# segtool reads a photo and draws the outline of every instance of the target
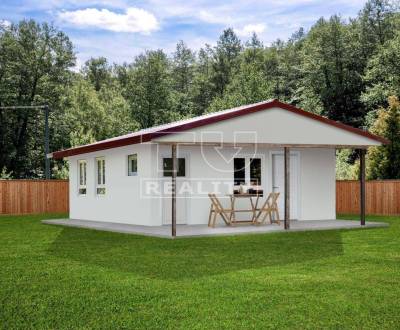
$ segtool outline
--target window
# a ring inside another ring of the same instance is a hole
[[[250,185],[261,185],[261,159],[259,158],[251,158],[250,161]]]
[[[137,154],[133,154],[128,156],[128,176],[136,176],[137,174]]]
[[[81,195],[86,195],[87,189],[86,182],[87,164],[86,160],[79,160],[78,163],[79,180],[78,187],[78,193]]]
[[[163,158],[163,176],[166,177],[172,177],[172,158]],[[185,177],[185,158],[177,158],[178,164],[177,177]]]
[[[238,185],[245,184],[245,174],[246,170],[245,163],[245,158],[235,158],[234,161],[234,185]]]
[[[234,186],[244,185],[259,186],[262,184],[262,165],[261,158],[234,158]]]
[[[99,158],[96,158],[96,170],[97,174],[96,187],[96,193],[99,195],[104,195],[106,191],[105,184],[105,158],[103,157]]]

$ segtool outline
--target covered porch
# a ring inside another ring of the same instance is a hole
[[[337,229],[355,228],[375,226],[380,226],[380,223],[371,223],[367,225],[365,220],[366,212],[366,204],[365,183],[366,179],[365,170],[365,156],[368,145],[361,145],[307,144],[280,144],[258,143],[256,144],[258,148],[263,147],[273,148],[282,151],[283,159],[283,190],[279,197],[283,205],[283,211],[280,211],[280,223],[272,222],[272,218],[270,214],[271,223],[263,223],[260,227],[258,222],[245,221],[246,224],[232,227],[230,222],[225,221],[226,227],[221,220],[217,227],[196,225],[191,225],[183,226],[178,224],[177,217],[177,183],[179,148],[187,146],[202,148],[203,146],[224,147],[231,148],[232,144],[227,143],[221,144],[211,142],[193,143],[189,143],[181,142],[161,142],[161,144],[170,148],[171,161],[172,165],[171,174],[171,193],[170,198],[171,210],[171,221],[170,226],[161,226],[160,230],[164,233],[170,228],[169,236],[173,238],[179,236],[206,236],[232,234],[272,232],[290,230],[295,231],[314,230]],[[333,216],[328,218],[309,219],[298,221],[294,219],[291,213],[291,180],[293,180],[291,172],[291,150],[322,149],[334,150],[343,148],[350,149],[354,149],[359,154],[360,164],[359,170],[360,190],[360,217],[359,221],[341,220],[335,220]],[[252,145],[248,143],[237,143],[232,146],[244,148]],[[265,200],[273,192],[264,190],[262,195]],[[256,217],[258,211],[254,211],[253,217]]]

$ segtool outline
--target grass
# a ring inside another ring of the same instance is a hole
[[[1,216],[0,221],[0,328],[132,328],[155,329],[190,328],[195,329],[248,328],[324,328],[391,329],[400,327],[400,217],[372,217],[377,221],[390,222],[389,228],[281,233],[259,235],[192,238],[172,240],[45,225],[39,222],[46,216]]]

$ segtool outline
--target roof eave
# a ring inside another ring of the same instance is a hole
[[[306,111],[286,103],[281,102],[275,99],[271,101],[248,106],[236,111],[225,113],[211,117],[202,118],[198,120],[182,124],[177,126],[164,129],[154,132],[145,133],[141,135],[106,141],[74,148],[58,151],[52,153],[54,159],[60,159],[71,156],[87,153],[115,148],[150,141],[155,138],[170,134],[178,133],[187,130],[203,126],[217,122],[256,112],[263,110],[267,110],[276,107],[281,108],[299,115],[307,117],[324,123],[342,129],[378,142],[382,144],[389,144],[390,141],[382,137],[373,134],[367,131],[356,128]]]

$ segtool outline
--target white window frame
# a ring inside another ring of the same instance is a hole
[[[85,196],[87,193],[87,161],[85,160],[78,160],[78,194],[82,196]],[[83,180],[81,180],[82,175],[81,171],[83,166],[84,170],[83,177]],[[85,192],[83,193],[81,192],[84,188]]]
[[[96,157],[95,160],[95,169],[96,167],[95,175],[96,191],[96,195],[97,195],[101,196],[106,194],[105,175],[105,157]],[[99,184],[99,170],[100,172],[100,180],[101,182]],[[100,188],[103,192],[98,192]],[[99,166],[99,162],[101,162],[100,168]]]
[[[245,184],[243,185],[250,187],[260,189],[262,189],[263,185],[265,184],[266,178],[264,171],[265,158],[262,156],[257,154],[255,155],[250,156],[246,155],[240,155],[240,154],[235,156],[233,160],[232,165],[232,167],[234,163],[234,159],[241,158],[245,160]],[[250,163],[251,159],[260,159],[261,161],[261,184],[259,185],[251,185],[250,168]],[[234,185],[234,189],[237,189],[241,186],[237,185]],[[234,179],[234,166],[233,168],[233,181]]]
[[[137,176],[138,174],[138,154],[136,153],[132,154],[129,154],[127,157],[128,166],[127,173],[128,171],[128,176]],[[136,158],[136,171],[132,171],[131,166],[131,162],[130,158],[135,156]]]

